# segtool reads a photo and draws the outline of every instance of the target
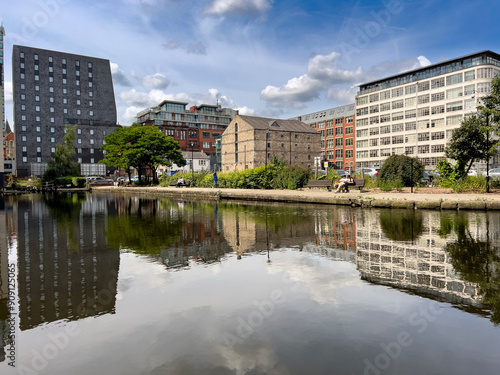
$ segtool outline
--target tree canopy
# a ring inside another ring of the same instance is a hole
[[[484,160],[488,157],[489,151],[496,143],[496,141],[487,137],[484,127],[484,119],[479,116],[472,116],[463,121],[460,127],[453,131],[451,139],[446,147],[445,152],[446,157],[453,159],[457,161],[456,171],[458,172],[459,178],[466,175],[473,164],[474,160],[479,159]]]
[[[140,180],[143,167],[149,167],[153,173],[153,177],[156,181],[156,173],[158,166],[163,165],[171,166],[173,162],[179,166],[186,165],[178,142],[171,137],[167,137],[154,126],[143,126],[139,124],[133,124],[129,127],[117,128],[117,131],[108,135],[104,138],[105,144],[100,148],[105,152],[104,159],[99,162],[112,166],[119,167],[125,169],[130,174],[130,168],[134,167],[138,172]]]
[[[423,177],[424,166],[419,159],[410,157],[405,155],[393,155],[386,159],[380,171],[380,180],[386,182],[397,181],[401,181],[403,186],[416,186],[421,178]]]
[[[56,146],[52,159],[48,163],[47,171],[44,173],[43,180],[47,181],[51,181],[58,177],[69,176],[80,176],[80,173],[78,164],[74,157],[75,151],[73,144],[76,137],[76,131],[77,125],[71,126],[66,123],[65,130],[65,134],[63,138],[63,144]]]
[[[500,135],[500,76],[498,75],[492,79],[490,96],[480,97],[481,105],[478,105],[476,114],[468,117],[462,121],[461,126],[453,131],[452,137],[445,150],[445,155],[449,158],[458,161],[454,168],[454,173],[457,178],[462,178],[466,176],[474,161],[478,159],[483,160],[490,159],[497,151],[500,144],[498,139],[493,139],[496,137],[489,137],[490,133],[495,132]]]

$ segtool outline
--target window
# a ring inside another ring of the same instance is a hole
[[[25,100],[26,97],[25,94],[21,94],[20,98],[22,99],[20,100]]]
[[[41,120],[40,116],[36,116],[35,118],[36,122],[40,122]]]
[[[81,144],[82,142],[81,138],[78,138],[77,141],[78,144]]]
[[[53,87],[49,87],[49,92],[53,93],[54,92],[54,88]]]
[[[36,126],[36,132],[41,132],[41,127],[40,126]]]
[[[55,112],[55,108],[54,107],[50,107],[50,112],[53,113]]]
[[[422,82],[418,83],[418,90],[419,92],[429,90],[429,81],[424,81],[426,82]]]
[[[94,149],[92,148],[90,148],[90,154],[94,154]]]
[[[55,138],[53,137],[51,137],[50,140],[51,143],[55,143]]]
[[[466,81],[470,81],[475,79],[475,71],[473,70],[471,71],[465,72],[464,75],[464,80]]]
[[[92,144],[93,145],[95,141],[93,140],[95,139],[90,139],[90,144]]]
[[[345,128],[345,133],[346,135],[351,134],[353,134],[353,127],[351,126]]]
[[[80,154],[82,153],[82,148],[77,148],[77,153],[81,153]]]
[[[203,142],[203,147],[204,149],[209,148],[211,148],[210,143],[211,142]]]
[[[90,129],[89,133],[91,134],[89,135],[94,135],[94,130],[92,129]]]
[[[463,82],[463,75],[462,73],[458,73],[458,74],[451,75],[446,77],[446,86],[456,84]]]
[[[444,77],[432,80],[431,81],[431,88],[433,89],[438,88],[446,86],[445,85]]]
[[[76,90],[76,95],[79,96],[80,96],[81,92],[80,94],[80,90]]]
[[[93,96],[93,92],[91,91],[89,91],[88,95],[89,93],[89,97],[92,97]]]
[[[40,106],[35,106],[35,111],[39,112],[40,110]]]
[[[462,101],[458,101],[458,102],[447,103],[446,106],[446,112],[450,112],[462,110],[463,108],[463,103]]]
[[[22,131],[26,131],[26,125],[22,125],[21,128]]]
[[[40,86],[39,85],[35,85],[35,91],[40,91]]]
[[[89,113],[90,116],[93,116],[94,115],[94,111],[92,110],[90,110]]]
[[[77,109],[76,112],[77,115],[81,115],[81,110],[79,109]]]
[[[89,102],[89,106],[93,106],[93,102],[91,99]]]
[[[41,137],[37,136],[39,137],[36,137],[36,141],[39,143],[41,143]]]
[[[81,134],[82,132],[80,128],[77,129],[77,134]]]

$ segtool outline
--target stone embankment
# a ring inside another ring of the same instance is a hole
[[[228,200],[298,203],[325,204],[359,207],[415,209],[454,210],[500,210],[500,194],[468,194],[433,191],[428,193],[423,188],[414,193],[406,192],[384,192],[358,191],[352,190],[348,193],[336,194],[323,189],[277,190],[230,189],[190,188],[160,187],[114,187],[97,187],[92,189],[93,192],[112,192],[118,194],[132,194],[179,199]]]

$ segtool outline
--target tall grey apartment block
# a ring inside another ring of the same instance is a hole
[[[13,86],[17,173],[19,177],[42,174],[57,145],[63,143],[65,124],[77,125],[77,133],[74,145],[78,162],[83,166],[98,167],[97,162],[103,158],[103,154],[100,150],[105,136],[116,129],[116,108],[109,60],[22,46],[13,45]]]

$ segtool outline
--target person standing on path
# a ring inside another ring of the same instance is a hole
[[[214,172],[213,175],[214,184],[214,188],[218,188],[218,177],[216,172]]]

